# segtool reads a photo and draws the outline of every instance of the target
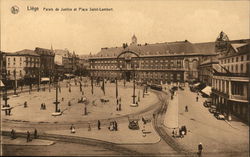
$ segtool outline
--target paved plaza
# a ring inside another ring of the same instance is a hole
[[[138,101],[138,94],[140,101],[138,107],[131,107],[132,99],[132,91],[133,91],[131,83],[127,83],[125,88],[121,82],[119,82],[118,92],[121,99],[121,111],[117,111],[116,98],[116,92],[114,83],[105,83],[105,96],[100,86],[94,86],[94,93],[92,96],[90,82],[87,82],[88,86],[82,87],[84,93],[80,92],[80,88],[79,83],[75,86],[73,79],[71,82],[71,92],[69,92],[69,87],[65,87],[65,82],[61,83],[62,84],[61,91],[59,94],[58,100],[60,101],[59,107],[63,114],[60,116],[55,117],[51,115],[55,110],[55,104],[52,103],[55,102],[55,94],[56,96],[55,88],[51,89],[51,92],[47,89],[44,91],[37,92],[37,91],[23,93],[16,97],[12,95],[8,102],[13,108],[11,112],[11,116],[7,116],[3,114],[2,118],[10,120],[34,122],[63,122],[67,123],[85,121],[95,120],[100,119],[105,119],[117,117],[135,113],[142,110],[147,108],[152,105],[157,101],[157,97],[153,92],[149,97],[148,95],[143,98],[142,94],[143,92],[141,88],[137,88],[135,92],[137,96],[135,101]],[[77,103],[82,98],[86,99],[88,103]],[[41,110],[41,104],[45,102],[46,110]],[[24,109],[24,102],[27,101],[28,107]],[[107,102],[101,102],[101,98],[109,101]],[[85,115],[85,104],[87,109],[87,115]],[[68,105],[70,100],[71,106]]]
[[[51,115],[55,109],[54,100],[55,102],[55,88],[51,87],[51,93],[48,89],[38,92],[36,91],[21,93],[18,97],[10,95],[9,103],[13,108],[10,116],[6,116],[2,111],[2,116],[4,124],[3,131],[9,131],[14,128],[17,132],[25,135],[26,131],[33,132],[35,127],[39,128],[38,130],[39,134],[54,137],[54,136],[73,137],[100,141],[104,141],[119,145],[130,150],[153,155],[152,151],[159,155],[175,155],[177,154],[172,147],[166,144],[154,127],[160,127],[153,123],[155,110],[166,103],[167,107],[165,117],[163,122],[159,121],[167,135],[171,137],[182,148],[193,153],[197,152],[197,145],[201,142],[204,149],[203,156],[226,156],[230,155],[243,156],[248,156],[249,140],[249,136],[248,131],[249,127],[234,117],[232,121],[217,120],[202,103],[207,100],[199,95],[199,99],[196,103],[196,98],[197,94],[190,91],[188,86],[184,87],[184,90],[177,90],[174,95],[173,100],[169,99],[170,95],[169,90],[173,85],[164,85],[163,88],[164,93],[151,90],[149,95],[142,96],[142,86],[137,86],[136,91],[136,95],[140,94],[140,101],[138,107],[131,107],[132,99],[132,83],[127,82],[126,87],[124,87],[122,82],[119,82],[119,98],[122,97],[122,111],[116,111],[116,95],[115,84],[107,82],[105,85],[105,96],[100,86],[94,85],[94,93],[92,96],[90,81],[85,82],[83,89],[84,93],[80,92],[79,83],[75,85],[74,80],[71,80],[71,92],[69,92],[69,87],[66,85],[68,81],[60,82],[61,89],[58,100],[61,102],[59,106],[63,115],[55,117]],[[34,139],[28,144],[23,136],[13,140],[4,135],[3,144],[8,145],[12,145],[16,150],[20,146],[42,146],[53,147],[59,143],[52,140],[38,139]],[[172,137],[172,130],[179,128],[184,125],[187,127],[187,134],[183,138],[177,137]],[[128,128],[129,122],[129,118],[139,119],[139,124],[140,128],[137,130],[132,130]],[[118,123],[118,131],[111,131],[108,129],[109,123],[114,120]],[[70,126],[72,123],[76,129],[76,133],[71,133]],[[78,103],[78,101],[82,97],[86,99],[88,103]],[[41,103],[46,103],[46,110],[40,110]],[[101,130],[97,129],[97,120],[101,120]],[[150,121],[144,124],[141,119],[143,116]],[[87,108],[87,115],[84,114],[84,110],[85,104]],[[28,106],[26,109],[23,104],[27,100]],[[110,100],[104,104],[101,99]],[[184,111],[187,104],[188,112]],[[138,113],[144,113],[145,110],[145,116]],[[71,106],[67,105],[70,100]],[[137,102],[139,97],[136,97]],[[163,99],[165,103],[162,103]],[[89,124],[91,129],[87,125]]]

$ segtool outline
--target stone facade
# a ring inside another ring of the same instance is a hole
[[[250,43],[244,43],[236,43],[230,44],[229,48],[225,51],[221,51],[219,57],[219,63],[221,66],[220,71],[213,74],[212,89],[213,93],[212,94],[212,102],[216,105],[218,110],[222,113],[226,114],[229,120],[231,120],[231,116],[232,114],[246,121],[249,121],[249,106],[250,92],[249,94],[250,88]]]

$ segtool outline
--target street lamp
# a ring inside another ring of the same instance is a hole
[[[3,96],[4,104],[2,108],[2,110],[4,110],[6,115],[10,115],[10,112],[11,108],[8,103],[8,98],[9,100],[7,93],[7,86],[5,86],[7,85],[3,86],[4,92]],[[3,70],[2,77],[3,75],[3,79],[6,83],[7,81],[7,74],[6,70]]]
[[[58,76],[56,73],[56,101],[54,102],[55,106],[55,112],[52,113],[52,116],[60,116],[62,114],[59,108],[58,109],[58,105],[61,103],[58,101]]]
[[[14,85],[14,95],[17,95],[17,91],[16,93],[17,88],[17,84],[16,73],[16,69],[14,69],[14,82],[15,80]]]

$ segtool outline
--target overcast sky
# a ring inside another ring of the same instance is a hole
[[[92,51],[92,54],[99,52],[102,47],[111,47],[120,46],[125,42],[130,43],[132,35],[136,35],[139,43],[154,43],[178,41],[187,39],[191,42],[203,42],[214,41],[222,29],[228,35],[229,39],[243,39],[249,38],[249,1],[159,1],[144,1],[142,0],[135,2],[131,0],[107,1],[100,1],[60,0],[1,0],[1,50],[4,51],[12,52],[24,49],[33,49],[36,47],[51,48],[51,43],[54,49],[64,49],[66,48],[79,54],[88,54]],[[58,11],[43,11],[43,7],[50,8],[80,8],[78,7],[87,8],[113,8],[113,11],[97,11],[93,12],[87,11]],[[10,8],[15,5],[19,7],[19,14],[12,14]],[[39,11],[28,11],[26,6],[34,6],[39,7]]]

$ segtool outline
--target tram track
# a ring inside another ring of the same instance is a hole
[[[169,100],[169,98],[165,98],[165,100],[164,99],[162,95],[164,95],[166,96],[164,97],[169,97],[166,92],[162,92],[158,94],[161,105],[161,107],[157,110],[154,113],[155,117],[153,120],[153,124],[154,128],[158,134],[161,138],[162,139],[174,150],[181,156],[195,156],[195,154],[189,151],[182,146],[176,141],[173,139],[172,139],[171,135],[168,134],[163,127],[164,123],[164,118],[167,110],[168,104],[168,103],[166,100]],[[163,94],[161,95],[159,94]]]
[[[176,142],[171,136],[167,134],[163,127],[164,116],[165,116],[167,109],[167,95],[166,93],[153,90],[151,92],[155,93],[158,97],[158,101],[152,105],[140,111],[133,113],[125,115],[112,118],[99,119],[102,123],[102,127],[108,126],[111,119],[112,120],[116,120],[120,122],[123,122],[127,121],[128,117],[133,116],[140,118],[143,116],[149,116],[152,121],[154,128],[161,138],[163,140],[178,154],[182,156],[193,156],[193,153],[189,152]],[[83,137],[69,136],[53,134],[48,134],[44,132],[53,126],[53,129],[69,129],[69,125],[71,125],[71,122],[59,123],[49,123],[27,122],[3,121],[4,122],[8,122],[8,125],[13,126],[26,124],[22,127],[28,129],[32,128],[36,128],[40,130],[39,137],[41,139],[56,141],[68,142],[81,144],[85,144],[94,146],[98,146],[114,151],[114,150],[120,153],[124,156],[146,156],[141,153],[124,147],[117,144],[105,141]],[[92,127],[96,126],[97,120],[90,120],[88,121],[82,121],[72,123],[79,128],[87,128],[90,121]],[[16,136],[27,137],[25,133],[18,132]],[[9,136],[10,132],[6,131],[2,131],[2,135]],[[155,115],[153,119],[153,114]]]

